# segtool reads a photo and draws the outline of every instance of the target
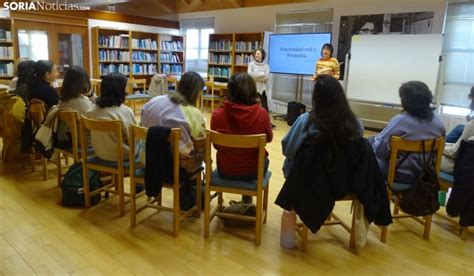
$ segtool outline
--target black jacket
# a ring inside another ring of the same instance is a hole
[[[365,216],[370,223],[374,221],[378,225],[387,225],[392,222],[386,188],[383,176],[379,168],[371,146],[366,139],[361,138],[342,147],[338,147],[313,141],[305,141],[298,153],[294,165],[279,194],[275,203],[284,209],[289,210],[294,209],[299,216],[312,232],[317,232],[332,211],[336,200],[341,199],[350,193],[355,193],[358,199],[364,206]]]
[[[146,154],[145,177],[146,194],[150,197],[157,197],[161,192],[163,183],[171,183],[173,172],[173,160],[170,147],[168,140],[171,130],[172,129],[158,126],[148,128],[146,140]]]
[[[42,81],[37,81],[30,84],[29,87],[30,92],[29,99],[39,99],[43,101],[47,106],[47,110],[49,110],[53,105],[57,105],[59,100],[59,95],[56,89],[52,87],[51,87],[50,83],[45,80],[40,80]]]
[[[459,224],[462,226],[474,226],[474,141],[461,141],[461,145],[455,162],[454,173],[454,179],[453,188],[449,199],[446,208],[447,213],[451,216],[460,216]]]

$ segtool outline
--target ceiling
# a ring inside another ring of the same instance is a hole
[[[182,13],[195,12],[244,7],[250,7],[266,5],[284,4],[298,2],[313,2],[318,0],[67,0],[67,3],[75,3],[90,7],[94,10],[109,11],[130,15],[143,17],[177,19],[177,14]]]

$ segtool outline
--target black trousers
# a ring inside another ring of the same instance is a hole
[[[257,93],[258,97],[258,101],[259,100],[261,105],[267,112],[268,114],[269,112],[268,105],[268,101],[266,92],[265,90],[260,94],[261,93]]]

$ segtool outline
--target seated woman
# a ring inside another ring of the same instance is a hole
[[[55,82],[59,74],[56,66],[53,62],[46,60],[40,60],[35,63],[34,70],[34,78],[29,84],[30,95],[30,99],[38,99],[44,102],[46,105],[47,111],[54,105],[58,104],[59,96],[57,90],[50,85]]]
[[[101,89],[101,95],[96,101],[95,105],[86,113],[86,117],[98,120],[119,120],[122,122],[123,140],[123,156],[124,160],[129,160],[129,145],[128,141],[129,133],[129,126],[137,123],[133,112],[129,107],[124,104],[126,95],[127,78],[123,75],[118,73],[112,73],[102,78]],[[91,136],[91,143],[97,156],[102,159],[108,161],[118,161],[117,150],[117,137],[115,137],[109,133],[92,131]]]
[[[15,60],[14,65],[14,78],[10,81],[9,85],[8,92],[12,92],[16,89],[18,81],[18,65],[24,61],[31,60],[27,57],[23,57]]]
[[[264,108],[256,103],[257,93],[255,81],[248,73],[236,73],[229,78],[228,86],[229,96],[223,107],[216,109],[213,113],[211,119],[211,129],[222,133],[229,134],[245,135],[256,134],[266,134],[267,142],[271,142],[273,137],[272,126],[268,114]],[[219,174],[222,178],[234,180],[257,180],[258,156],[258,149],[236,149],[224,147],[216,147],[217,151],[217,167]],[[269,161],[267,156],[265,160],[264,173],[268,170]],[[248,197],[243,200],[249,202]]]
[[[428,87],[425,83],[418,81],[410,81],[402,85],[399,90],[403,112],[392,118],[388,124],[371,142],[380,167],[385,176],[387,175],[390,155],[390,140],[392,136],[398,136],[408,140],[418,141],[423,140],[431,140],[445,135],[445,128],[441,118],[435,114],[430,106],[433,97]],[[395,177],[395,181],[403,183],[413,183],[421,169],[422,159],[421,154],[410,154],[397,170]]]
[[[85,115],[87,111],[91,109],[95,101],[95,96],[91,89],[91,83],[86,71],[82,67],[76,66],[72,66],[67,72],[64,78],[61,90],[60,100],[58,106],[61,110],[74,111],[78,112],[79,115]]]

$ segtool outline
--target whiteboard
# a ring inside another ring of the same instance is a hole
[[[439,59],[442,49],[442,43],[443,39],[442,34],[429,34],[419,35],[356,35],[352,37],[351,56],[349,67],[349,74],[347,84],[347,95],[349,99],[370,102],[386,104],[400,104],[400,102],[398,90],[402,83],[413,80],[421,81],[427,84],[435,98],[435,90],[437,86],[439,67]]]

